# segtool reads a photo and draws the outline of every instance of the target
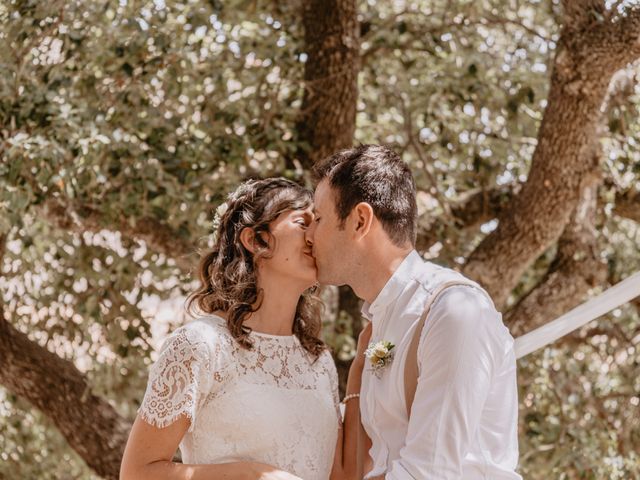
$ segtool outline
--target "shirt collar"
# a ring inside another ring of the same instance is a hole
[[[404,259],[387,282],[373,302],[364,302],[361,312],[369,321],[377,314],[382,311],[401,294],[407,284],[414,278],[416,274],[424,264],[423,260],[416,250],[412,250]]]

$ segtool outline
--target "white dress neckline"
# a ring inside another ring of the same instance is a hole
[[[251,329],[250,336],[255,336],[259,337],[280,339],[285,340],[289,339],[290,340],[297,340],[297,336],[295,334],[285,335],[271,334],[254,330],[255,329]],[[216,321],[217,324],[220,324],[226,327],[226,319],[218,315],[214,314],[210,314],[205,317],[201,318],[210,318]]]

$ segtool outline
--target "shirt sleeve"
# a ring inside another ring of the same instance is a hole
[[[198,411],[212,386],[212,351],[205,327],[194,322],[178,329],[163,343],[158,360],[151,367],[146,391],[138,413],[146,422],[159,428],[163,428],[175,422],[182,414],[190,420],[189,432],[193,430]]]
[[[386,476],[387,480],[421,479],[426,480],[449,480],[462,478],[462,462],[475,435],[489,391],[494,368],[504,349],[504,336],[499,334],[499,328],[503,328],[501,316],[495,309],[492,303],[484,294],[473,288],[456,286],[448,289],[435,301],[423,329],[418,350],[419,377],[410,416],[406,440],[398,459],[392,462]]]

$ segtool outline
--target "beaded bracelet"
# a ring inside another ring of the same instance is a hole
[[[350,400],[356,398],[357,398],[361,395],[358,393],[351,393],[353,394],[349,394],[344,397],[341,403],[345,405]]]

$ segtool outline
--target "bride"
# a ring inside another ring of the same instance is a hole
[[[313,218],[311,193],[292,182],[281,178],[245,182],[228,198],[226,210],[221,217],[214,249],[204,256],[199,267],[201,286],[188,299],[189,310],[198,312],[198,318],[180,327],[165,341],[158,359],[151,369],[147,389],[125,449],[120,476],[121,480],[206,479],[318,480],[354,478],[359,420],[358,401],[346,402],[344,424],[338,408],[338,382],[335,366],[328,350],[319,338],[321,325],[318,307],[310,293],[316,283],[316,265],[303,235]],[[349,378],[347,393],[359,392],[363,358],[362,354],[356,356]],[[179,445],[182,463],[171,461]]]

